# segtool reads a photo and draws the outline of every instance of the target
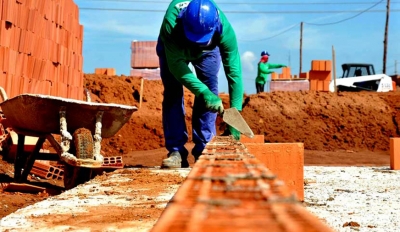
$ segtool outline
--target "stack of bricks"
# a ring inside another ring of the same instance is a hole
[[[152,232],[187,231],[290,231],[327,231],[334,231],[305,209],[297,198],[279,178],[276,174],[266,167],[246,149],[245,145],[228,137],[217,136],[207,144],[205,149],[185,180],[172,199],[153,228]]]
[[[309,84],[308,80],[302,79],[298,79],[297,77],[293,78],[290,67],[285,67],[280,71],[283,72],[279,74],[275,72],[271,74],[270,91],[270,92],[277,91],[294,91],[309,90]]]
[[[331,81],[332,77],[331,71],[332,69],[332,65],[331,60],[312,60],[311,67],[311,69],[309,73],[310,89],[311,90],[328,92],[329,90],[329,85]]]
[[[291,76],[291,71],[290,67],[285,67],[281,68],[281,73],[275,73],[277,72],[271,73],[271,80],[284,79],[289,79],[293,78]]]
[[[30,173],[32,176],[32,174],[38,177],[50,180],[62,181],[64,177],[64,170],[60,168],[53,166],[43,162],[35,161]]]
[[[96,68],[95,70],[95,74],[104,75],[111,76],[115,76],[116,74],[116,70],[113,68]]]
[[[141,77],[148,80],[160,80],[159,60],[157,55],[156,50],[157,41],[133,41],[131,44],[131,67],[130,76],[137,77]]]
[[[25,93],[43,94],[75,99],[83,99],[83,78],[82,65],[83,61],[82,50],[83,26],[79,24],[79,10],[76,4],[71,0],[0,0],[0,84],[6,91],[9,98]]]

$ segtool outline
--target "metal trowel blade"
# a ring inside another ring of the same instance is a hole
[[[239,111],[235,108],[228,108],[230,109],[225,109],[223,113],[223,121],[225,122],[237,130],[241,133],[250,138],[253,138],[254,136],[253,132],[252,131],[244,119],[241,115]]]

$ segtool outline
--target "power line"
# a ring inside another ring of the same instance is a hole
[[[231,11],[227,10],[229,11],[224,11],[224,13],[255,14],[322,14],[333,13],[331,14],[338,13],[360,13],[360,11],[354,10],[336,10],[316,11],[318,10],[310,11]],[[99,8],[83,7],[78,8],[81,10],[108,11],[112,11],[131,12],[161,12],[165,13],[165,10],[156,10],[142,9],[138,9],[106,8]],[[366,12],[364,13],[377,13],[386,12],[386,10],[370,10]],[[400,12],[400,9],[392,9],[391,12]]]
[[[287,32],[291,30],[300,24],[299,23],[292,25],[292,26],[285,30],[279,33],[272,36],[260,39],[254,40],[244,40],[238,39],[239,41],[244,42],[256,42],[268,40],[274,38]]]
[[[376,2],[308,2],[304,3],[294,2],[246,2],[218,2],[218,5],[223,5],[221,4],[228,5],[236,5],[240,4],[253,5],[363,5],[372,4]],[[101,2],[130,2],[151,3],[163,3],[168,4],[171,2],[163,1],[157,1],[137,0],[85,0],[84,2],[98,1]],[[400,2],[391,2],[394,3],[400,3]]]
[[[321,26],[337,24],[354,18],[359,16],[360,15],[367,12],[371,12],[370,10],[376,6],[382,3],[383,3],[384,0],[381,0],[370,7],[352,16],[335,22],[327,23],[321,23],[323,24],[315,23],[310,23],[304,22],[305,24],[312,25]]]
[[[368,8],[362,11],[357,14],[345,19],[334,22],[321,24],[311,23],[307,23],[305,24],[321,26],[328,25],[337,24],[354,18],[362,14],[367,12],[371,12],[371,9],[379,4],[383,3],[384,0],[382,0],[378,2],[375,2],[375,4]],[[256,40],[240,40],[238,41],[245,42],[257,42],[266,40],[274,38],[285,33],[289,31],[298,25],[299,24],[295,24],[287,29],[275,35],[268,37]]]

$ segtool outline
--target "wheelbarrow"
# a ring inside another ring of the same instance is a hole
[[[101,140],[115,135],[130,118],[137,109],[135,106],[130,106],[117,104],[99,103],[91,102],[89,91],[86,90],[87,101],[83,101],[46,95],[36,94],[22,94],[12,98],[8,99],[4,89],[0,87],[0,93],[3,101],[0,105],[2,111],[5,117],[5,123],[13,129],[18,135],[17,151],[14,166],[14,180],[17,182],[25,182],[35,162],[46,139],[47,139],[57,152],[58,160],[64,163],[64,188],[69,189],[90,179],[92,169],[101,168],[103,163],[104,158],[101,154]],[[24,151],[25,136],[31,136],[39,138],[32,152],[28,154]],[[60,135],[61,141],[57,141],[53,135]]]

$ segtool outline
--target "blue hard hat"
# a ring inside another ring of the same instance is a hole
[[[262,51],[261,54],[261,56],[268,55],[266,56],[270,56],[270,54],[266,51]]]
[[[188,5],[186,9],[182,18],[183,20],[184,31],[187,38],[191,41],[197,43],[202,44],[206,43],[210,41],[217,27],[219,19],[218,11],[215,5],[209,0],[192,0]]]

